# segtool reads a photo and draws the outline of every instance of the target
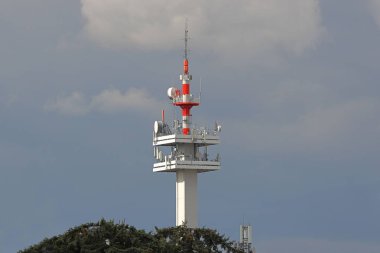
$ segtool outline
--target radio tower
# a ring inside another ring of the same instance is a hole
[[[176,172],[176,227],[185,224],[192,229],[198,227],[197,202],[197,179],[198,173],[220,170],[220,159],[218,153],[214,159],[209,158],[208,146],[219,144],[220,140],[218,135],[222,127],[215,123],[214,129],[208,129],[204,127],[197,128],[192,125],[190,112],[193,106],[200,106],[200,98],[194,98],[190,91],[190,82],[193,78],[189,73],[188,46],[188,30],[186,24],[185,35],[185,46],[183,66],[183,74],[179,75],[182,82],[181,90],[175,87],[169,88],[167,92],[173,106],[181,107],[182,121],[174,120],[172,127],[165,122],[164,111],[162,113],[162,120],[154,123],[153,141],[155,162],[153,166],[153,172]]]

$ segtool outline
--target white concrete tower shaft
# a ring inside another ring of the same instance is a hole
[[[198,214],[197,203],[197,171],[177,171],[176,174],[176,226],[179,226],[185,224],[189,227],[194,228],[198,227],[198,217],[197,212]]]

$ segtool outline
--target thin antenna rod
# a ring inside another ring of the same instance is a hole
[[[185,59],[188,59],[188,21],[186,17],[185,26],[185,46],[184,55]]]
[[[200,86],[199,99],[200,104],[201,102],[202,88],[202,79],[200,76]]]

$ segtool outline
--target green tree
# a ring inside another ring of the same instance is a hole
[[[124,223],[115,224],[114,221],[107,221],[103,219],[96,223],[87,223],[68,230],[67,232],[61,235],[46,239],[39,243],[19,252],[20,253],[120,253],[126,252],[131,253],[171,253],[169,252],[198,253],[239,253],[242,252],[233,247],[233,242],[223,235],[221,235],[215,230],[204,228],[191,229],[184,226],[164,228],[155,228],[154,232],[147,232],[135,228]]]

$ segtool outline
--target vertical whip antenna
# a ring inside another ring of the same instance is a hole
[[[188,39],[189,41],[188,34],[188,21],[186,18],[185,25],[185,40],[184,38],[185,42],[184,57],[186,59],[188,59]]]
[[[202,88],[202,79],[200,76],[200,86],[199,97],[199,101],[201,104],[201,100]]]

